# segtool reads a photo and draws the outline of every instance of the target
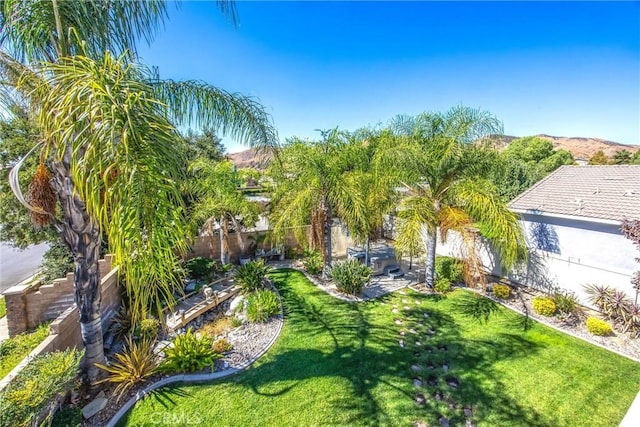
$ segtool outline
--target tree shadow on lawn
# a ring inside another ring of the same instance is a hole
[[[465,409],[472,411],[471,420],[492,425],[556,426],[524,404],[514,401],[507,395],[499,373],[493,368],[494,362],[533,355],[540,346],[517,334],[497,334],[496,340],[462,339],[459,327],[450,315],[438,309],[429,308],[430,317],[424,318],[422,305],[391,315],[392,305],[405,297],[424,301],[432,298],[420,294],[390,295],[366,303],[350,303],[337,300],[310,284],[300,294],[289,282],[294,271],[283,270],[272,277],[280,292],[285,309],[288,334],[286,338],[281,337],[277,352],[238,377],[224,379],[216,384],[232,383],[236,386],[250,388],[255,395],[278,397],[290,392],[307,380],[315,378],[340,378],[348,381],[353,393],[309,394],[308,399],[323,399],[321,411],[341,411],[340,424],[359,425],[407,425],[419,421],[439,426],[439,419],[444,416],[454,425],[465,425]],[[425,403],[419,406],[414,400],[418,393],[425,395]],[[456,387],[449,385],[452,377],[460,381]],[[394,318],[402,318],[403,325],[395,325]],[[416,388],[413,379],[419,379],[423,384]],[[406,343],[404,348],[399,345],[400,338]],[[445,372],[442,367],[445,362],[449,367]],[[398,335],[401,330],[406,331],[404,336]],[[436,330],[432,336],[428,330]]]

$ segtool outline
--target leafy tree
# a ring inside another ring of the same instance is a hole
[[[213,129],[209,128],[205,128],[200,132],[196,132],[189,130],[184,137],[185,149],[185,158],[190,159],[204,158],[212,161],[219,161],[223,160],[226,149],[222,143],[222,139],[218,137]]]
[[[40,161],[30,188],[30,201],[20,200],[33,211],[32,218],[40,224],[53,223],[72,253],[75,265],[74,292],[79,311],[89,382],[96,382],[98,371],[94,364],[103,361],[98,262],[102,229],[106,232],[116,263],[122,267],[132,309],[139,315],[172,299],[173,288],[180,283],[175,274],[176,256],[186,248],[183,205],[176,183],[181,179],[184,161],[173,122],[197,119],[234,137],[255,144],[273,144],[275,134],[262,108],[250,99],[228,93],[200,82],[161,81],[156,74],[134,64],[137,39],[150,41],[166,17],[166,3],[154,1],[86,1],[81,8],[73,2],[46,1],[3,1],[0,10],[0,24],[5,42],[0,57],[0,68],[5,102],[20,94],[36,112],[41,130]],[[64,220],[58,221],[54,214],[56,201],[61,209]],[[232,4],[219,2],[223,10],[234,13]],[[11,188],[20,196],[17,182]]]
[[[278,161],[271,162],[270,173],[274,180],[274,189],[270,222],[275,236],[281,240],[292,227],[298,242],[308,241],[308,237],[304,232],[304,227],[311,223],[311,245],[315,248],[320,248],[324,260],[325,270],[331,265],[331,227],[335,216],[352,224],[363,217],[363,205],[361,189],[361,183],[356,179],[356,175],[348,173],[353,169],[353,161],[350,157],[348,134],[334,129],[322,132],[323,141],[305,141],[295,138],[291,139],[281,152]]]
[[[192,224],[199,228],[202,227],[213,241],[215,234],[215,226],[219,226],[219,233],[221,252],[221,261],[223,265],[229,263],[229,226],[232,224],[242,252],[246,252],[246,245],[242,237],[241,231],[248,226],[252,226],[257,222],[260,209],[258,204],[248,200],[240,189],[241,180],[240,176],[232,162],[227,160],[214,163],[204,158],[199,158],[189,166],[195,178],[190,181],[190,192],[195,195],[195,201],[191,208],[190,216]]]
[[[258,170],[254,168],[242,168],[238,170],[238,171],[241,182],[242,187],[254,186],[258,185],[259,181],[263,174]]]
[[[575,164],[573,157],[567,150],[554,150],[552,142],[542,138],[534,136],[530,136],[517,139],[511,142],[507,148],[503,152],[505,156],[521,160],[531,167],[535,167],[539,168],[542,175],[543,176],[553,171],[563,165],[568,165]]]
[[[496,250],[500,261],[507,268],[512,268],[523,255],[524,240],[516,217],[500,199],[493,184],[485,178],[486,166],[481,162],[476,161],[471,143],[493,134],[501,133],[501,124],[495,117],[486,112],[465,107],[456,107],[445,113],[426,113],[413,117],[400,116],[391,123],[391,128],[398,137],[398,158],[400,166],[411,173],[412,178],[408,183],[409,194],[400,204],[398,215],[398,234],[395,246],[401,251],[413,248],[420,243],[424,244],[426,254],[425,281],[428,286],[434,287],[435,256],[438,229],[442,240],[446,239],[449,231],[459,232],[468,250],[471,272],[477,273],[480,267],[478,258],[474,255],[478,234],[488,239]]]
[[[632,161],[632,153],[629,151],[625,149],[621,150],[616,151],[612,157],[611,162],[613,164],[619,165],[622,164],[630,164]]]
[[[636,151],[631,160],[631,164],[640,165],[640,149]]]
[[[610,163],[609,159],[602,150],[597,150],[592,156],[589,160],[589,165],[606,165]]]

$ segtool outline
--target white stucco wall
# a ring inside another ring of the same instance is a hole
[[[527,265],[518,271],[505,275],[513,280],[532,287],[547,290],[559,287],[572,291],[585,303],[587,302],[583,286],[591,283],[607,285],[626,292],[632,299],[636,297],[630,281],[635,270],[640,269],[640,265],[634,261],[640,254],[631,241],[622,235],[618,226],[571,219],[565,219],[525,214],[520,221],[528,241],[530,256]],[[438,255],[461,256],[460,240],[451,235],[446,244],[438,244]],[[502,275],[500,268],[496,266],[495,258],[488,249],[483,254],[483,260],[487,270],[497,275]]]

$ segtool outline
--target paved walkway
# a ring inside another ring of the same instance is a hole
[[[0,318],[0,343],[4,340],[9,338],[8,331],[7,316]]]

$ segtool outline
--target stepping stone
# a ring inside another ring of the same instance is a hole
[[[421,371],[421,370],[420,366],[414,364],[414,365],[411,366],[411,370],[415,372],[417,372]]]
[[[457,378],[448,378],[444,381],[450,386],[457,389],[459,386],[459,382]]]
[[[425,396],[422,394],[417,394],[414,398],[415,402],[420,405],[421,405],[425,404],[426,400]]]
[[[405,344],[404,340],[399,340],[399,346],[402,348],[406,347],[405,346]]]
[[[417,334],[417,331],[415,329],[411,328],[410,330],[409,328],[409,332],[413,334]]]
[[[396,308],[394,308],[392,311],[392,313],[396,314],[400,311]]]
[[[83,407],[82,412],[84,419],[88,419],[92,417],[106,407],[108,400],[105,396],[104,391],[101,391],[93,401]]]
[[[413,385],[416,387],[420,387],[424,384],[423,383],[420,379],[416,378],[413,378]]]
[[[439,419],[439,423],[441,427],[448,427],[450,426],[448,418],[442,417]]]
[[[403,323],[402,320],[398,319],[396,319],[395,322],[396,325],[401,325]]]
[[[427,378],[427,384],[432,387],[437,385],[438,381],[438,379],[436,376],[432,375]]]

